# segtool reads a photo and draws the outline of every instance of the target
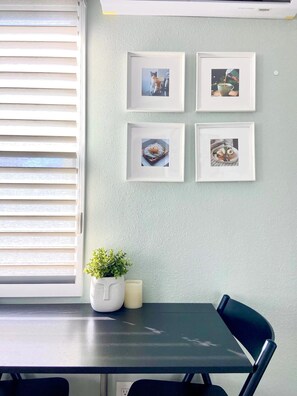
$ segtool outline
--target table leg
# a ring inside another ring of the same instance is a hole
[[[106,374],[100,374],[100,396],[108,396],[108,375]]]

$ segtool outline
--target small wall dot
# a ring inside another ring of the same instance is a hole
[[[277,70],[275,70],[274,73],[275,76],[278,76],[279,75],[279,71]]]

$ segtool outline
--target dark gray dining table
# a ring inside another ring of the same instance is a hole
[[[97,373],[102,375],[101,392],[106,395],[107,389],[106,375],[116,373],[143,373],[147,374],[166,373],[248,373],[252,371],[252,365],[211,303],[146,303],[139,309],[128,309],[124,308],[112,313],[97,313],[87,304],[0,304],[0,373],[54,373],[58,374],[75,373]]]

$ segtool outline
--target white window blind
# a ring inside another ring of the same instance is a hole
[[[84,34],[85,3],[74,0],[0,0],[0,296],[73,296],[81,294],[83,245],[82,222],[84,183]]]

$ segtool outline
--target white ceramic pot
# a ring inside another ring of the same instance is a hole
[[[97,279],[92,277],[91,281],[90,294],[90,300],[92,308],[96,311],[101,312],[112,312],[117,310],[121,308],[124,302],[125,288],[124,276],[118,278],[112,277],[101,278]]]

